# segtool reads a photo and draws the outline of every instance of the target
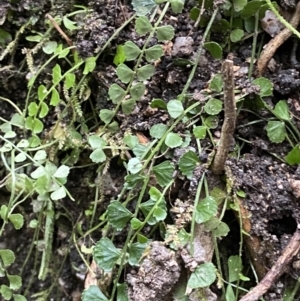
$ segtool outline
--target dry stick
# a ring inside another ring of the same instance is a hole
[[[64,32],[55,20],[50,14],[46,14],[46,17],[49,19],[52,24],[56,29],[62,36],[65,39],[69,46],[73,46],[73,42],[72,41]],[[72,52],[76,51],[74,50],[76,49],[71,49]]]
[[[236,124],[236,105],[234,91],[234,82],[233,65],[233,61],[226,59],[222,66],[222,73],[224,85],[224,120],[221,132],[221,136],[215,157],[211,168],[213,173],[217,175],[221,173],[224,169],[225,162],[227,158],[229,151],[231,143],[232,145],[233,135]]]
[[[261,296],[267,292],[268,290],[284,272],[287,266],[291,261],[295,255],[299,252],[300,248],[300,232],[297,230],[294,234],[289,243],[284,250],[282,254],[277,261],[268,272],[265,277],[261,281],[261,282],[248,293],[239,300],[241,301],[254,301],[258,300]]]
[[[267,45],[266,44],[263,51],[262,51],[257,63],[257,68],[256,72],[258,77],[261,76],[264,72],[270,60],[273,56],[276,51],[292,34],[291,30],[287,28],[283,30],[271,40],[270,41]],[[300,2],[298,2],[295,12],[292,17],[289,23],[296,29],[300,21]]]

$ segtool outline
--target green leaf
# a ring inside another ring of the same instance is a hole
[[[43,118],[48,115],[49,109],[47,104],[43,102],[43,103],[40,104],[40,107],[39,118]]]
[[[183,141],[181,137],[176,133],[168,133],[165,140],[165,143],[168,147],[173,148],[177,147],[181,145]]]
[[[22,214],[16,213],[18,214],[10,214],[8,217],[9,220],[13,225],[16,230],[18,230],[22,228],[24,224],[24,219]]]
[[[28,107],[28,115],[31,116],[36,116],[38,111],[38,106],[35,102],[31,102]]]
[[[214,198],[210,196],[207,197],[201,200],[197,206],[195,213],[195,221],[200,224],[201,223],[203,223],[207,221],[217,213],[218,207],[218,206]]]
[[[43,131],[44,127],[43,123],[38,119],[34,118],[33,119],[30,115],[29,117],[27,117],[25,121],[25,125],[26,129],[33,131],[34,134],[37,134]]]
[[[85,65],[84,69],[83,74],[86,75],[94,70],[96,66],[96,57],[89,57],[85,59]]]
[[[171,238],[171,240],[170,247],[175,250],[181,249],[182,248],[188,244],[191,238],[191,236],[188,232],[187,234],[186,230],[183,228],[179,230],[179,231],[174,238],[174,234],[167,231],[166,236],[166,241],[170,241]]]
[[[77,23],[73,21],[72,21],[66,16],[64,16],[63,19],[63,23],[66,28],[70,30],[75,30],[79,28],[75,25]]]
[[[153,108],[158,108],[163,110],[167,110],[167,106],[165,102],[161,99],[153,99],[150,105],[152,109]]]
[[[288,106],[285,100],[280,100],[275,106],[273,112],[276,117],[285,121],[290,121],[291,119],[289,111]]]
[[[134,60],[140,55],[141,51],[139,47],[137,45],[130,41],[127,41],[123,47],[125,56],[127,61],[132,61]]]
[[[205,126],[197,126],[193,129],[193,133],[196,138],[200,139],[204,139],[206,137],[206,133],[207,127]]]
[[[106,238],[101,238],[96,244],[93,250],[93,255],[94,259],[98,266],[106,272],[111,271],[119,258],[122,254],[120,250],[116,248],[110,239]]]
[[[12,127],[10,123],[8,122],[3,123],[0,127],[0,130],[4,133],[6,133],[12,131]],[[28,109],[29,111],[29,106]]]
[[[50,105],[55,106],[57,106],[60,100],[60,97],[58,91],[54,88],[52,91],[50,103]]]
[[[61,187],[53,192],[52,192],[50,196],[53,201],[59,200],[65,198],[66,196],[66,190],[62,185]]]
[[[40,42],[43,37],[42,35],[32,35],[30,36],[26,36],[26,40],[32,42]]]
[[[160,208],[163,210],[160,212],[166,212],[167,210],[165,202],[165,200],[161,200],[158,205],[156,204],[157,202],[156,200],[150,199],[149,201],[145,202],[140,205],[140,208],[145,217],[147,217],[150,212],[155,205],[159,207],[156,208]],[[147,223],[150,225],[154,225],[160,221],[158,220],[157,220],[155,216],[152,215],[148,220]],[[157,213],[159,213],[158,211]]]
[[[220,93],[222,91],[223,87],[223,81],[222,76],[219,72],[217,75],[216,73],[210,82],[209,85],[209,89],[216,92]]]
[[[47,158],[47,154],[45,150],[38,150],[34,155],[33,159],[37,161],[39,161],[43,160]]]
[[[134,73],[134,71],[124,64],[122,63],[117,67],[116,71],[118,78],[124,83],[129,83]]]
[[[183,175],[187,176],[188,179],[191,179],[193,175],[194,169],[195,169],[198,164],[199,166],[200,161],[198,157],[194,152],[190,151],[188,151],[180,158],[179,163],[179,168]]]
[[[293,165],[300,164],[300,146],[298,143],[287,155],[285,158],[286,162],[290,165]]]
[[[5,133],[4,138],[8,139],[16,137],[16,135],[17,135],[15,131],[7,131],[9,132]]]
[[[240,257],[241,256],[236,255],[234,256],[230,256],[228,259],[228,264],[229,278],[229,282],[233,282],[239,280],[239,275],[241,272],[243,267],[242,265],[242,261]]]
[[[211,263],[204,263],[197,267],[195,271],[191,274],[190,278],[189,278],[187,286],[193,289],[206,287],[210,286],[215,280],[216,278],[215,270],[215,266]]]
[[[156,8],[156,3],[152,0],[132,0],[131,3],[133,7],[136,12],[137,16],[144,16],[148,14],[152,11],[155,6]]]
[[[93,161],[92,162],[96,163],[100,163],[105,162],[106,158],[106,156],[103,150],[101,149],[96,149],[90,154],[89,158]]]
[[[128,288],[126,283],[119,284],[118,282],[117,289],[117,301],[129,301],[128,296]]]
[[[156,207],[153,213],[153,216],[158,222],[161,221],[165,220],[166,216],[167,218],[167,214],[166,210],[163,209],[158,207],[157,209]]]
[[[17,294],[13,294],[14,301],[27,301],[27,300],[23,295]]]
[[[99,287],[95,285],[92,285],[87,288],[89,289],[85,289],[82,294],[82,301],[109,301],[106,297],[101,291]]]
[[[218,43],[214,42],[207,42],[204,44],[204,48],[209,51],[213,58],[217,59],[221,59],[222,57],[222,48]]]
[[[163,54],[163,50],[162,46],[158,45],[155,45],[145,50],[145,53],[146,59],[149,63],[150,62],[160,59],[160,58]]]
[[[40,85],[38,88],[38,99],[41,101],[43,101],[47,95],[48,92],[46,87],[44,85]]]
[[[184,1],[186,0],[170,0],[171,6],[173,13],[177,14],[182,13],[182,12],[184,5]]]
[[[58,169],[54,172],[53,176],[56,178],[63,178],[67,177],[70,171],[70,168],[69,167],[65,165],[62,165],[58,167]]]
[[[88,137],[88,142],[93,149],[101,148],[107,145],[106,144],[106,143],[104,139],[96,135],[92,135]]]
[[[136,32],[140,35],[144,35],[152,31],[153,30],[153,26],[151,24],[149,20],[146,16],[141,16],[137,18],[135,22],[135,28]]]
[[[9,287],[13,290],[18,290],[22,285],[22,280],[20,276],[16,275],[8,275],[7,273],[7,277],[10,283]]]
[[[144,95],[146,88],[144,84],[142,83],[137,83],[137,84],[131,87],[130,90],[130,94],[133,100],[140,100],[143,95]]]
[[[34,189],[39,195],[43,195],[47,193],[49,191],[49,187],[50,183],[48,178],[45,176],[41,176],[43,177],[39,177],[34,184]]]
[[[43,51],[47,54],[52,54],[55,50],[57,46],[57,42],[53,41],[49,41],[45,42],[45,43],[42,49],[43,49]]]
[[[156,177],[158,183],[161,187],[165,187],[166,186],[171,182],[175,168],[171,161],[165,161],[153,167],[153,171]]]
[[[107,210],[107,214],[109,223],[118,231],[123,229],[127,223],[132,217],[132,213],[127,209],[119,202],[115,201],[114,201],[108,206]]]
[[[12,251],[8,249],[0,249],[0,256],[5,267],[7,267],[11,265],[15,260],[15,256],[13,252],[14,251]],[[1,206],[1,210],[2,212],[2,208]]]
[[[269,79],[262,77],[255,79],[252,83],[260,87],[260,91],[259,96],[262,97],[272,96],[273,92],[273,84]],[[255,0],[253,1],[250,2],[256,2]]]
[[[143,165],[139,159],[137,158],[131,158],[128,163],[127,167],[128,171],[132,174],[135,174],[142,170],[143,166]]]
[[[57,64],[53,67],[52,72],[52,81],[54,85],[59,83],[62,77],[61,73],[61,69],[60,65]]]
[[[29,145],[29,141],[26,139],[22,139],[17,143],[17,147],[22,148],[27,148]]]
[[[139,141],[137,136],[134,136],[130,134],[128,134],[124,136],[123,141],[130,149],[133,149],[138,143],[139,145]]]
[[[139,229],[142,224],[142,223],[139,219],[135,218],[133,218],[130,222],[132,229],[135,230]]]
[[[244,34],[244,31],[241,29],[235,29],[231,31],[230,36],[230,40],[234,43],[239,41],[243,38]]]
[[[99,113],[100,118],[105,124],[109,124],[113,118],[114,116],[114,112],[110,110],[106,109],[102,109],[101,111],[100,109],[100,115]]]
[[[173,119],[174,117],[174,119],[180,116],[184,111],[184,109],[181,101],[177,100],[170,100],[167,105],[167,108],[168,112]]]
[[[286,134],[285,127],[285,123],[282,121],[268,121],[266,128],[268,138],[269,138],[271,142],[278,143],[284,142]]]
[[[223,105],[222,101],[219,100],[215,98],[210,98],[206,104],[205,103],[204,110],[205,112],[210,115],[216,115],[220,113],[222,109],[222,105]]]
[[[148,64],[146,65],[141,67],[137,69],[137,76],[139,81],[144,81],[151,78],[153,75],[155,71],[155,69],[152,65]]]
[[[244,198],[246,197],[246,193],[242,190],[239,190],[236,192],[237,196]]]
[[[115,65],[119,65],[121,63],[125,62],[126,58],[124,51],[123,45],[118,45],[117,47],[116,56],[115,54],[113,62]]]
[[[131,98],[129,99],[123,100],[121,104],[122,106],[122,112],[126,115],[127,115],[131,114],[134,109],[136,105],[136,100],[135,100]]]
[[[260,0],[252,0],[254,1],[249,1],[244,7],[244,8],[241,13],[241,17],[244,19],[250,18],[250,17],[255,15],[258,12],[262,5],[263,5],[267,2],[266,1]]]
[[[227,224],[223,222],[220,222],[217,227],[217,228],[213,230],[213,235],[216,237],[228,236],[226,235],[228,234],[230,230]]]
[[[161,139],[166,132],[167,132],[168,128],[169,127],[164,124],[160,123],[153,125],[150,130],[150,136],[157,139]]]
[[[124,98],[126,94],[126,91],[117,84],[112,84],[109,89],[108,93],[110,98],[114,104],[117,104],[121,102]]]
[[[10,300],[12,296],[12,290],[6,285],[1,285],[0,288],[0,296],[1,294],[5,301],[6,300]]]
[[[131,266],[134,266],[139,265],[139,262],[147,246],[147,243],[142,244],[142,243],[137,242],[130,245],[129,250],[129,256],[128,261]]]
[[[209,116],[204,120],[204,124],[210,129],[214,129],[218,127],[218,124],[219,120],[217,116]]]
[[[247,2],[247,0],[233,0],[233,5],[235,12],[239,12],[246,6]]]
[[[228,284],[226,289],[225,298],[226,296],[226,301],[236,301],[235,295],[232,287],[230,284]]]
[[[175,30],[174,29],[171,25],[167,25],[165,26],[161,26],[156,28],[156,35],[159,42],[164,41],[169,41],[173,39]]]
[[[67,89],[69,89],[75,85],[75,82],[76,78],[75,74],[71,73],[67,73],[65,76],[65,85]]]

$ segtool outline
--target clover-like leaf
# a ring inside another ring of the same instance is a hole
[[[131,61],[134,60],[140,55],[141,51],[141,50],[137,45],[130,41],[127,41],[123,47],[125,56],[127,61]]]
[[[155,45],[145,50],[146,61],[151,62],[160,59],[160,58],[163,54],[163,51],[162,46],[158,45]]]
[[[171,25],[167,25],[158,27],[157,26],[156,33],[158,41],[169,41],[173,39],[175,30],[174,29]]]
[[[184,111],[184,109],[181,101],[174,99],[176,100],[170,100],[167,105],[168,112],[172,118],[176,118],[180,116]]]
[[[207,221],[217,213],[218,207],[217,203],[216,202],[213,197],[209,196],[201,200],[197,206],[195,214],[195,221],[198,223],[203,223]]]
[[[107,210],[107,214],[109,223],[117,230],[122,230],[130,219],[132,218],[132,213],[119,202],[118,201],[114,201],[108,206]]]
[[[219,100],[215,98],[210,98],[206,104],[205,103],[204,109],[207,114],[212,115],[216,115],[220,113],[222,109],[222,105],[223,105],[222,101]]]
[[[126,91],[121,87],[117,84],[115,84],[115,83],[111,85],[108,92],[110,98],[114,104],[118,104],[121,100],[122,101],[126,94]]]
[[[165,143],[168,147],[173,148],[177,147],[181,145],[183,141],[181,137],[180,138],[179,134],[175,133],[168,133],[165,140]]]
[[[122,63],[118,65],[116,72],[119,79],[124,83],[129,83],[134,73],[134,71],[126,65]]]
[[[114,266],[119,258],[121,254],[121,251],[115,247],[111,240],[107,238],[101,238],[96,244],[93,250],[93,256],[95,261],[99,267],[105,271],[111,271]]]
[[[135,28],[136,32],[140,35],[144,35],[152,31],[153,27],[150,22],[148,18],[145,16],[141,16],[137,18],[135,24]]]
[[[266,128],[268,137],[269,138],[271,142],[278,143],[280,143],[284,141],[286,136],[285,123],[282,121],[268,121]]]
[[[158,184],[162,187],[164,187],[169,184],[173,177],[173,175],[175,168],[173,164],[169,161],[167,160],[153,167],[153,171],[156,177]]]

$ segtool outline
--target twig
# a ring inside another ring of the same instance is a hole
[[[66,41],[67,42],[69,46],[73,46],[73,42],[72,41],[64,32],[55,20],[50,14],[46,14],[46,16],[50,21],[52,24],[61,35]],[[71,51],[76,51],[73,49],[71,49]]]
[[[265,46],[258,60],[257,65],[257,71],[256,69],[257,76],[262,76],[265,70],[268,63],[273,56],[277,49],[292,35],[292,31],[288,28],[286,28],[283,30],[278,34],[266,45]],[[295,12],[292,17],[289,23],[292,27],[297,28],[300,21],[300,2],[298,2]]]
[[[236,105],[234,93],[234,82],[233,65],[233,61],[227,59],[223,64],[222,68],[222,72],[224,84],[224,120],[221,132],[221,136],[215,157],[211,168],[213,173],[217,175],[223,171],[224,167],[229,151],[231,145],[236,124]]]
[[[255,301],[259,299],[263,294],[265,294],[276,281],[285,271],[286,268],[289,264],[295,255],[299,252],[300,246],[300,232],[297,230],[294,234],[288,245],[287,245],[282,254],[277,261],[268,272],[265,277],[261,281],[261,282],[248,293],[239,300],[241,301]]]

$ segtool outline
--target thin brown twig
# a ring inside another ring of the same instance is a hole
[[[285,28],[271,40],[269,42],[264,48],[257,62],[257,68],[256,73],[259,78],[260,75],[261,77],[264,72],[270,60],[273,56],[277,49],[292,35],[292,31],[287,28]],[[297,28],[299,24],[300,20],[300,2],[297,3],[296,9],[289,23],[295,28]]]
[[[50,14],[46,14],[46,16],[50,21],[52,24],[61,35],[66,41],[67,42],[69,46],[73,46],[73,42],[72,41],[65,33],[58,24],[55,20]],[[72,49],[73,52],[76,50]]]
[[[236,105],[234,91],[234,82],[233,61],[227,59],[223,64],[222,69],[222,73],[224,85],[224,120],[221,132],[221,136],[215,157],[211,167],[213,173],[217,175],[221,173],[224,169],[225,161],[226,161],[233,138],[233,134],[235,129],[236,123]]]
[[[285,271],[285,270],[295,255],[299,252],[300,248],[300,233],[298,229],[294,234],[289,243],[284,250],[282,254],[277,261],[268,272],[265,277],[261,280],[259,284],[238,301],[255,301],[257,300],[270,289],[270,288]]]

